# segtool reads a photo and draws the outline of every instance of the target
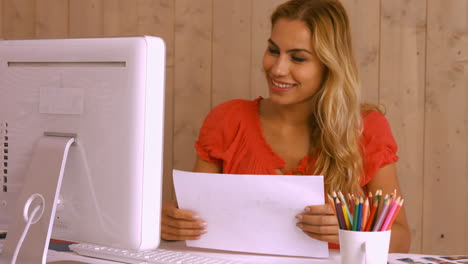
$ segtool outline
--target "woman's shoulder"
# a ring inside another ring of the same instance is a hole
[[[234,99],[219,104],[213,108],[207,116],[204,122],[217,123],[229,123],[229,126],[235,126],[239,122],[243,122],[249,120],[254,120],[255,116],[258,112],[258,99],[252,100],[238,99]]]
[[[247,112],[254,111],[257,109],[258,101],[260,98],[253,100],[239,99],[235,99],[224,102],[219,104],[212,109],[212,112],[223,114],[230,113],[234,113],[238,114]]]
[[[386,130],[390,130],[390,125],[387,119],[382,111],[378,110],[370,110],[362,113],[363,119],[364,132],[381,132]]]
[[[370,152],[378,152],[385,149],[387,150],[391,150],[392,155],[396,153],[397,149],[397,144],[393,135],[391,127],[389,122],[382,111],[373,110],[363,113],[363,127],[362,138],[365,148]]]
[[[377,129],[377,130],[389,128],[389,124],[385,116],[385,110],[383,106],[379,105],[371,104],[367,103],[363,103],[361,106],[361,112],[363,120],[364,132],[367,130],[373,130]]]
[[[244,123],[252,124],[253,120],[255,120],[256,115],[258,112],[258,102],[259,98],[254,100],[236,99],[227,101],[220,104],[214,107],[206,117],[203,125],[201,129],[210,130],[234,130],[242,124],[240,123],[246,124]]]
[[[361,181],[361,185],[365,185],[374,177],[376,172],[385,165],[398,161],[398,157],[397,153],[398,147],[393,135],[388,121],[384,114],[378,110],[370,110],[362,113],[364,130],[363,128],[361,141],[364,152],[363,153],[363,161],[365,176]]]
[[[257,104],[257,100],[252,100],[236,99],[224,102],[214,107],[205,119],[199,132],[199,136],[195,145],[198,153],[204,160],[211,161],[218,160],[216,161],[227,159],[226,152],[234,144],[239,144],[239,142],[245,142],[245,140],[235,140],[238,138],[244,138],[253,135],[254,121],[255,115],[258,108]]]

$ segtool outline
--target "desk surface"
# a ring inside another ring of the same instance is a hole
[[[160,247],[160,248],[185,252],[206,256],[216,257],[216,258],[241,261],[246,263],[265,264],[313,264],[317,263],[324,264],[339,264],[339,252],[336,250],[330,250],[330,257],[326,259],[294,257],[288,257],[268,255],[262,255],[246,253],[233,252],[216,250],[202,249],[186,247],[184,242],[166,242],[162,241]],[[47,263],[52,263],[57,261],[68,260],[79,261],[87,263],[100,264],[115,264],[115,262],[84,257],[70,252],[63,252],[49,251]]]
[[[216,250],[202,249],[186,247],[184,242],[166,242],[162,241],[160,247],[160,248],[185,252],[224,259],[241,261],[246,263],[265,264],[309,264],[320,263],[339,264],[340,260],[339,251],[335,250],[330,250],[330,257],[325,259],[313,258],[290,257],[267,255],[262,255],[246,253],[232,252]],[[76,254],[72,252],[61,252],[49,250],[48,252],[47,263],[54,264],[84,263],[101,264],[116,264],[117,262],[85,257]],[[419,259],[422,257],[434,256],[439,257],[434,255],[404,254],[389,254],[389,263],[404,263],[397,259],[404,258],[412,258]],[[0,240],[0,253],[2,248],[4,240]],[[75,262],[66,262],[68,261],[77,261]]]

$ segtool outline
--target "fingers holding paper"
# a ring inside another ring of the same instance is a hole
[[[339,225],[333,209],[328,205],[317,205],[315,206],[307,206],[303,213],[297,215],[296,217],[299,221],[298,220],[297,226],[306,234],[311,237],[319,240],[339,244],[339,239],[338,235],[339,231]]]
[[[176,201],[171,201],[169,202],[163,203],[161,221],[161,238],[167,240],[194,240],[199,239],[202,234],[206,233],[206,224],[196,213],[189,211],[177,208],[177,205]]]

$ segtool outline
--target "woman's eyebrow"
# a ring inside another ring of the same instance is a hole
[[[268,39],[268,42],[276,48],[278,48],[278,46],[275,42],[270,39]]]
[[[310,51],[306,49],[302,49],[296,48],[298,49],[292,49],[285,51],[289,53],[293,52],[291,53],[298,52],[305,52],[310,54],[312,55],[314,54]],[[269,39],[268,40],[268,41],[270,44],[276,48],[280,48],[279,47],[273,40]]]

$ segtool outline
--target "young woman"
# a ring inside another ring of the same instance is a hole
[[[396,153],[397,147],[386,119],[376,107],[362,104],[360,100],[360,82],[352,50],[348,16],[338,0],[291,0],[277,7],[271,17],[272,29],[263,61],[263,65],[269,88],[269,97],[252,100],[232,100],[215,107],[207,117],[200,131],[199,138],[195,144],[198,155],[194,171],[207,173],[324,175],[325,191],[340,190],[344,193],[374,193],[381,188],[384,194],[399,189],[395,163],[398,159]],[[196,213],[177,208],[176,201],[163,205],[162,228],[162,239],[173,240],[184,240],[197,239],[206,232],[207,225]],[[305,206],[304,212],[296,216],[298,220],[297,226],[310,237],[335,244],[339,243],[337,218],[329,205]],[[404,207],[399,213],[392,227],[390,252],[408,252],[410,243],[410,235]]]

